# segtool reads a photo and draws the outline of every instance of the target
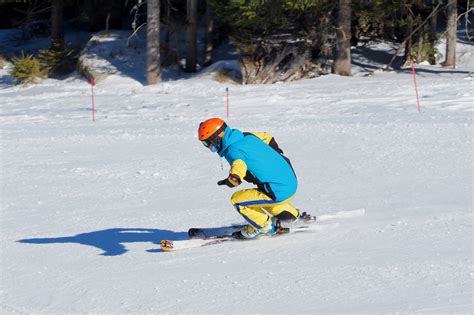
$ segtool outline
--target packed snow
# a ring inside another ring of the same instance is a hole
[[[473,140],[474,82],[472,76],[472,44],[459,45],[466,61],[453,70],[434,66],[416,66],[421,109],[418,113],[411,69],[394,72],[372,71],[378,66],[362,54],[354,54],[354,77],[328,76],[284,84],[245,86],[215,82],[207,71],[186,79],[165,81],[155,86],[145,86],[128,76],[116,74],[94,86],[96,121],[92,121],[90,84],[75,74],[61,80],[48,79],[36,85],[24,86],[14,85],[7,68],[0,70],[1,128],[1,314],[127,313],[210,313],[221,314],[268,313],[471,313],[473,309]],[[158,245],[161,239],[185,239],[189,227],[217,227],[244,223],[229,201],[234,190],[215,184],[228,175],[228,165],[200,144],[196,132],[199,122],[215,116],[227,119],[229,126],[246,131],[271,132],[292,162],[300,182],[294,205],[321,218],[319,230],[248,242],[231,242],[174,252],[163,252]],[[364,209],[356,216],[337,216],[337,212]],[[229,91],[230,116],[226,118],[226,87]]]

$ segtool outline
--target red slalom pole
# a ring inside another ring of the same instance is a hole
[[[94,87],[93,89],[95,82],[93,77],[91,77],[90,82],[91,86],[91,90],[92,110],[92,119],[94,123],[95,121],[95,111],[94,94]]]
[[[229,118],[229,94],[228,92],[229,90],[226,86],[226,114],[228,120]]]
[[[412,72],[414,80],[414,84],[416,93],[417,103],[417,109],[420,114],[420,105],[418,89],[417,84],[416,77],[416,73],[415,68],[413,60],[411,65],[412,69]]]

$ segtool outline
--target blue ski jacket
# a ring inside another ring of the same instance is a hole
[[[225,131],[220,149],[217,154],[226,159],[231,167],[230,173],[248,181],[257,184],[258,188],[275,201],[283,201],[291,197],[296,193],[297,187],[297,178],[289,160],[283,155],[281,150],[276,145],[276,149],[272,147],[268,144],[272,138],[268,133],[260,133],[267,136],[262,139],[255,133],[244,133],[237,129],[232,129],[228,126]]]

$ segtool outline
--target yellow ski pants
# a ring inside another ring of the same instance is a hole
[[[283,201],[277,202],[273,200],[265,194],[257,189],[247,189],[236,192],[232,196],[231,201],[236,210],[245,218],[247,222],[257,229],[261,228],[271,220],[269,214],[273,216],[277,216],[284,211],[287,211],[297,218],[299,214],[298,210],[289,203],[293,198],[293,196]]]

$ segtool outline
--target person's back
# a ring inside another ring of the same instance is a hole
[[[260,183],[264,184],[265,191],[270,197],[276,201],[282,201],[290,197],[295,194],[297,187],[297,178],[288,160],[284,158],[281,154],[265,143],[259,138],[252,134],[244,135],[239,129],[229,129],[224,136],[222,140],[222,149],[221,153],[231,165],[235,160],[244,160],[248,170]]]

